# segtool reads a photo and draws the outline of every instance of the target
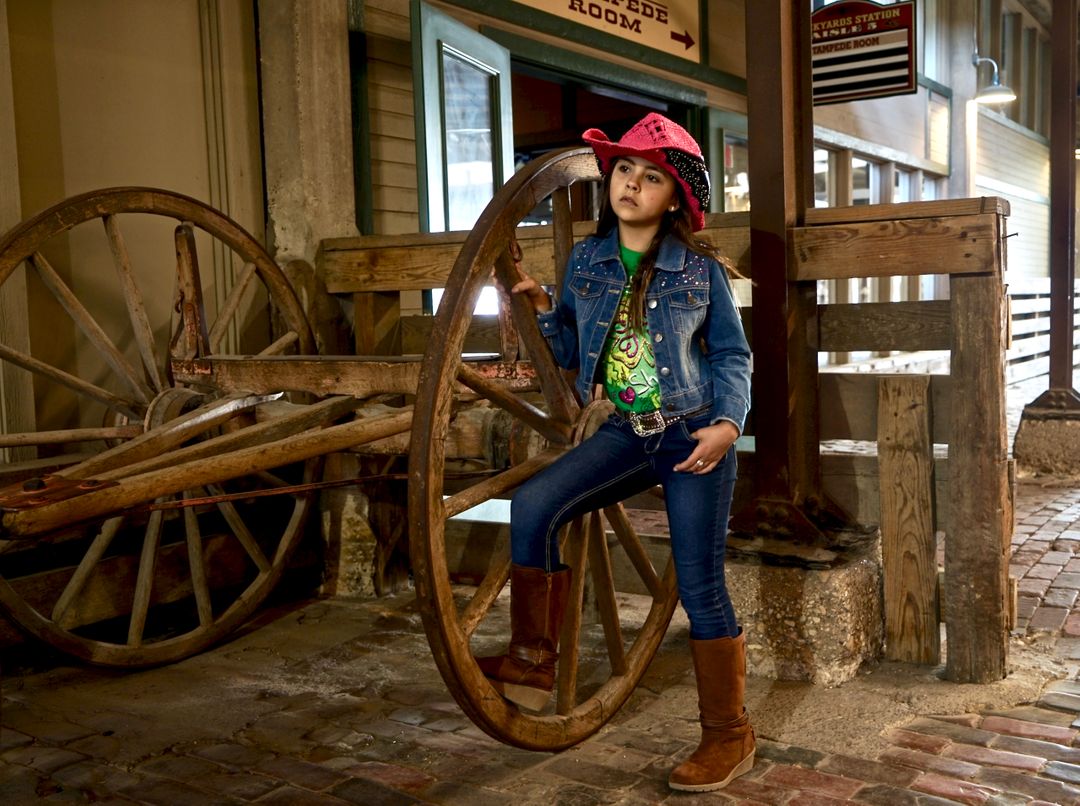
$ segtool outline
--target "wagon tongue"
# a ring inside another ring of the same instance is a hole
[[[117,482],[92,479],[74,479],[52,474],[43,474],[0,489],[0,510],[25,510],[73,498],[80,495],[112,486],[117,486]]]

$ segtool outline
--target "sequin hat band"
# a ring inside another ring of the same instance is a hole
[[[711,194],[709,176],[699,145],[685,129],[662,115],[650,113],[635,124],[616,142],[610,141],[601,129],[591,128],[583,133],[582,139],[593,148],[601,171],[605,174],[609,173],[616,158],[623,156],[636,156],[654,162],[673,176],[682,188],[684,198],[688,204],[694,232],[702,229]]]

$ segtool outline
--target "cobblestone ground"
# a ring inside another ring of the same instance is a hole
[[[227,643],[184,662],[145,671],[121,672],[57,663],[26,670],[4,657],[0,705],[0,805],[52,802],[184,805],[188,804],[385,805],[428,803],[486,806],[490,804],[792,804],[819,806],[834,804],[1080,804],[1080,607],[1080,490],[1024,482],[1019,485],[1011,572],[1019,581],[1020,613],[1010,652],[1048,651],[1058,665],[1031,696],[1002,707],[916,712],[899,723],[872,709],[838,712],[833,718],[858,721],[846,728],[876,740],[874,753],[779,738],[777,712],[795,709],[788,703],[846,696],[847,684],[831,691],[752,678],[748,700],[760,714],[758,756],[753,770],[721,792],[698,795],[669,793],[665,776],[697,742],[696,704],[683,621],[677,618],[632,699],[592,738],[560,754],[523,751],[495,742],[471,723],[450,696],[435,667],[412,596],[405,593],[373,600],[340,599],[292,604],[267,613]],[[982,702],[975,686],[969,702]]]

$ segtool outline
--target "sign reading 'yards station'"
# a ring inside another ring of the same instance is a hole
[[[860,0],[830,4],[813,13],[811,19],[813,100],[815,105],[916,92],[915,0],[886,5]]]
[[[531,0],[527,6],[660,51],[696,62],[700,62],[700,37],[699,0]]]

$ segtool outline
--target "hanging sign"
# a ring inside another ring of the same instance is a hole
[[[531,0],[527,4],[529,8],[536,9],[675,56],[696,62],[700,62],[700,0]]]
[[[813,102],[817,105],[916,92],[915,0],[883,5],[865,0],[851,0],[827,5],[811,15],[811,35]]]

